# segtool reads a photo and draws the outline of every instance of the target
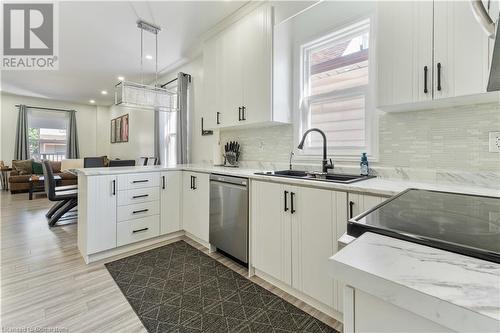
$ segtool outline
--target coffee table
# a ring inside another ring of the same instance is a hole
[[[44,176],[31,176],[29,179],[30,186],[28,191],[29,195],[29,200],[33,200],[33,193],[45,193],[44,182]],[[54,174],[54,178],[56,182],[62,179],[61,176],[55,175]]]

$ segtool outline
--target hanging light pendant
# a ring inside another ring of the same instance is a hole
[[[115,85],[115,105],[119,105],[128,107],[144,109],[152,109],[156,111],[169,112],[174,112],[178,111],[176,106],[177,102],[176,93],[164,88],[158,87],[158,34],[162,28],[141,20],[137,22],[137,26],[140,30],[141,36],[141,83],[126,81],[121,81]],[[155,81],[154,85],[145,85],[143,77],[143,32],[145,31],[155,35]]]

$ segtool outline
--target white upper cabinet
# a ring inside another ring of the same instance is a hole
[[[488,39],[473,15],[469,1],[435,1],[434,6],[434,14],[435,18],[434,27],[434,99],[482,93],[486,92],[486,87],[489,73],[488,60]]]
[[[273,27],[273,8],[268,5],[262,5],[205,43],[204,48],[204,78],[206,114],[205,128],[235,127],[269,123],[277,121],[272,109]]]
[[[387,111],[398,111],[413,107],[419,102],[428,102],[446,98],[481,94],[486,92],[486,86],[488,78],[489,50],[489,42],[473,15],[468,1],[382,1],[378,3],[376,32],[377,72],[377,107]]]
[[[433,3],[429,1],[414,1],[410,2],[400,1],[381,1],[378,5],[378,17],[376,23],[376,47],[378,107],[393,105],[428,101],[432,99],[432,39]]]

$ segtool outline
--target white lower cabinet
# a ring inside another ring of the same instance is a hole
[[[181,211],[181,195],[182,171],[170,171],[166,172],[162,172],[160,176],[161,177],[160,181],[161,189],[160,195],[161,199],[160,206],[160,233],[161,235],[179,231],[182,230]]]
[[[116,227],[117,205],[117,177],[113,175],[102,175],[98,176],[86,177],[79,176],[79,185],[78,198],[79,202],[78,227],[78,241],[80,250],[86,255],[108,250],[116,247]]]
[[[341,312],[338,302],[338,293],[342,291],[336,281],[330,277],[328,269],[328,260],[337,250],[337,225],[345,223],[347,219],[347,194],[342,192],[256,181],[252,185],[252,244],[253,254],[252,263],[255,268],[287,284],[296,290],[331,308]]]
[[[361,194],[353,193],[348,193],[349,203],[349,218],[352,218],[373,208],[381,203],[387,199],[387,197],[378,196]]]
[[[117,228],[116,232],[117,236],[117,246],[120,246],[140,241],[154,237],[159,235],[159,215],[155,215],[146,217],[130,220],[117,223]]]
[[[193,172],[183,172],[183,176],[182,191],[183,195],[182,206],[182,218],[183,228],[186,232],[207,243],[208,243],[209,239],[209,174]]]

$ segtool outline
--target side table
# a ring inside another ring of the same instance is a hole
[[[11,170],[12,172],[12,168],[8,167],[3,167],[1,168],[0,169],[0,177],[2,189],[6,191],[9,189],[8,174]]]

